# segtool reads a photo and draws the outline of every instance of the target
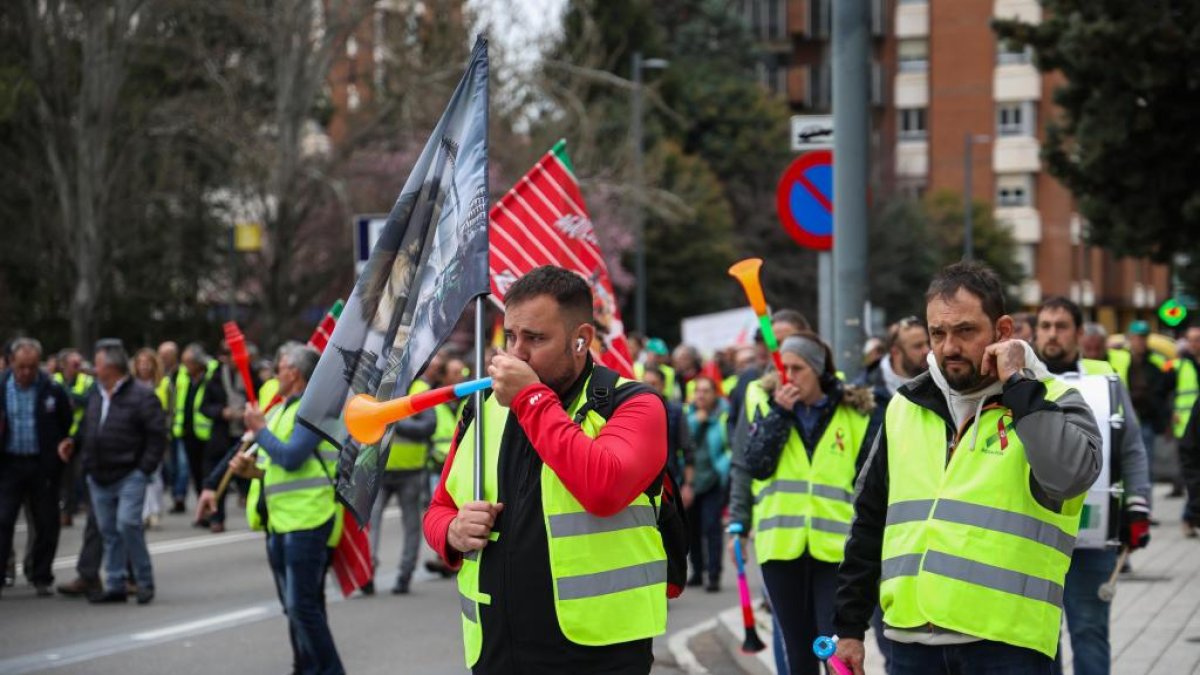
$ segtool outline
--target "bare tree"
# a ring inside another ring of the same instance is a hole
[[[71,337],[74,345],[91,345],[96,335],[96,312],[101,282],[101,269],[109,228],[108,200],[113,183],[120,177],[112,170],[121,145],[117,135],[120,97],[127,78],[131,42],[152,23],[142,0],[115,0],[107,3],[60,0],[24,0],[22,7],[28,39],[31,84],[36,100],[37,124],[35,132],[49,170],[59,218],[54,220],[62,241],[66,241],[75,279],[70,304]],[[80,60],[63,57],[78,48]]]

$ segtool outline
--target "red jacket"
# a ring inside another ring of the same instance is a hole
[[[589,513],[603,517],[611,516],[627,506],[648,486],[662,468],[666,458],[666,420],[661,400],[651,393],[633,395],[617,408],[595,439],[590,438],[567,414],[557,395],[546,384],[534,383],[520,391],[511,403],[511,410],[542,461],[553,470],[564,485]],[[453,568],[461,564],[461,553],[448,546],[447,536],[449,525],[458,512],[458,507],[446,490],[445,483],[457,450],[457,437],[452,444],[438,485],[424,518],[423,527],[427,542]]]

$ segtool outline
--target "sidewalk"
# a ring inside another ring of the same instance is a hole
[[[1171,675],[1200,672],[1200,539],[1188,539],[1183,536],[1181,526],[1182,499],[1166,497],[1170,487],[1163,485],[1155,489],[1155,516],[1162,524],[1152,530],[1152,539],[1149,548],[1131,555],[1132,574],[1121,575],[1112,607],[1110,633],[1114,675]],[[737,654],[743,636],[740,608],[734,607],[722,612],[715,621],[679,637],[680,647],[695,659],[693,667],[681,669],[689,673],[748,673],[767,675],[775,672],[770,650],[771,626],[769,615],[760,610],[756,612],[758,635],[768,646],[768,650],[753,656]],[[884,675],[883,662],[872,635],[867,634],[867,675]],[[1069,640],[1064,625],[1063,636],[1064,674],[1073,673]],[[724,645],[724,653],[715,655],[711,638]]]
[[[1110,637],[1113,661],[1112,673],[1123,675],[1161,675],[1195,672],[1200,666],[1200,539],[1183,538],[1181,527],[1182,498],[1168,499],[1166,485],[1155,489],[1154,512],[1161,525],[1151,530],[1152,539],[1148,548],[1131,556],[1132,574],[1121,576],[1112,609]]]

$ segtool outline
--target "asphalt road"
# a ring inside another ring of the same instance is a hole
[[[228,532],[216,535],[190,527],[190,515],[164,515],[161,526],[148,534],[157,588],[155,601],[147,606],[90,605],[84,600],[64,597],[38,598],[22,578],[0,598],[0,673],[38,672],[116,674],[162,673],[220,675],[290,671],[291,660],[286,628],[266,560],[263,536],[247,530],[242,512],[231,498]],[[385,513],[382,562],[376,578],[381,593],[371,598],[356,594],[343,600],[331,579],[328,589],[330,623],[344,664],[350,673],[464,673],[456,584],[418,569],[410,595],[394,597],[389,593],[399,557],[399,514],[394,508]],[[656,672],[675,673],[666,640],[671,634],[713,618],[721,610],[738,604],[733,570],[727,565],[722,592],[711,595],[695,588],[671,603],[668,635],[655,641]],[[74,527],[63,530],[54,568],[58,583],[72,579],[83,526],[78,518]],[[16,550],[24,551],[24,525],[17,526]]]

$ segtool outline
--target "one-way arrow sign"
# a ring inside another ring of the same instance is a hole
[[[834,139],[834,132],[833,117],[829,115],[797,115],[791,117],[791,149],[795,152],[802,152],[811,150],[832,148]]]

